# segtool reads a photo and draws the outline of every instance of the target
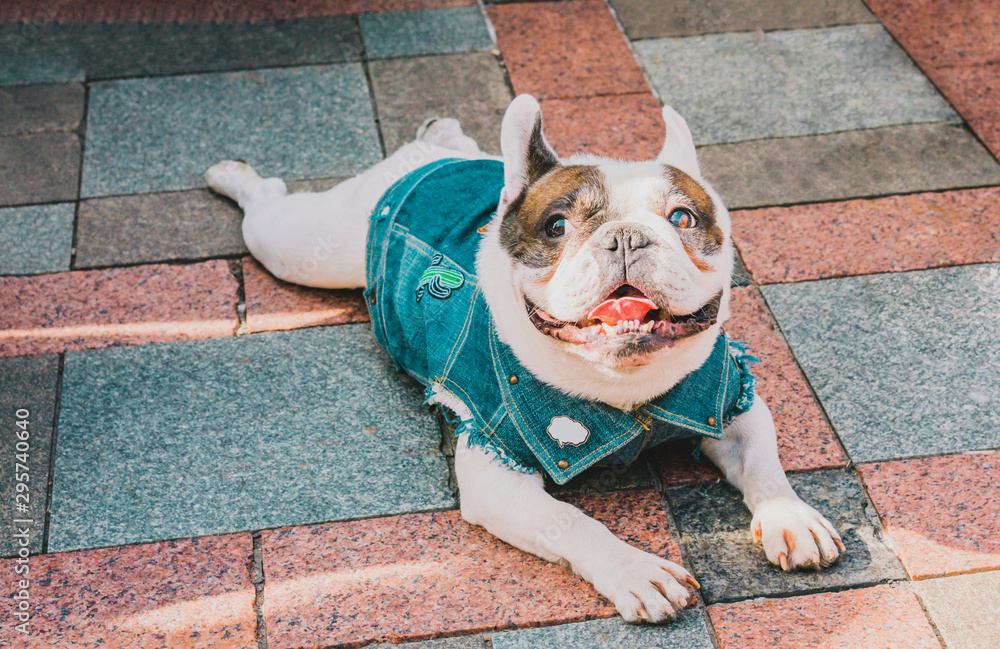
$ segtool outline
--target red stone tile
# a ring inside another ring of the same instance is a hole
[[[293,329],[312,326],[364,322],[369,322],[369,314],[360,290],[323,290],[293,285],[277,279],[251,257],[245,257],[242,263],[243,267],[247,325],[249,331],[254,332]]]
[[[823,415],[785,341],[776,330],[759,292],[754,287],[732,288],[731,299],[731,317],[724,325],[734,340],[750,342],[750,351],[762,361],[751,366],[757,381],[757,393],[764,399],[772,413],[776,427],[781,461],[786,471],[794,471],[843,466],[846,460],[833,432]],[[691,455],[689,445],[669,445],[654,452],[655,461],[665,485],[672,486],[721,478],[721,473],[704,457],[697,463]]]
[[[4,306],[0,313],[0,356],[28,355],[91,348],[227,336],[233,334],[238,324],[236,313],[238,281],[231,274],[227,260],[215,260],[191,265],[151,265],[88,271],[77,271],[29,277],[0,277],[0,300]]]
[[[912,577],[918,578],[988,569],[1000,569],[1000,480],[1000,453],[988,452],[866,464],[859,467],[864,482],[905,567]]]
[[[571,0],[561,2],[491,5],[488,10],[496,31],[498,44],[516,94],[529,93],[538,98],[565,98],[649,92],[642,73],[606,5],[598,0]]]
[[[1000,188],[986,188],[795,206],[736,211],[732,213],[734,237],[748,271],[758,283],[790,282],[829,277],[898,271],[1000,260]]]
[[[458,511],[418,514],[263,532],[265,572],[267,576],[265,608],[269,646],[277,649],[320,645],[355,646],[374,641],[402,642],[447,634],[613,616],[616,610],[583,580],[564,569],[501,543],[482,529],[463,522]],[[607,525],[616,535],[644,549],[679,562],[679,547],[669,531],[659,494],[651,490],[574,498],[572,502]],[[558,534],[558,521],[553,521],[553,530]]]
[[[546,137],[558,153],[563,156],[579,153],[587,153],[632,160],[647,160],[655,158],[662,147],[665,135],[660,103],[649,92],[624,95],[563,99],[548,99],[541,102]]]
[[[753,601],[713,606],[708,609],[721,649],[942,649],[915,595],[904,588],[879,587],[779,599]]]
[[[996,157],[1000,157],[1000,63],[966,66],[947,68],[933,68],[928,70],[928,75]]]
[[[1000,14],[997,10],[996,0],[865,0],[868,6],[922,67],[1000,61]]]
[[[243,534],[30,557],[27,575],[14,575],[19,559],[0,561],[0,571],[4,576],[4,604],[0,609],[0,646],[69,649],[86,647],[168,649],[204,647],[217,649],[255,647],[256,617],[253,609],[254,589],[248,577],[247,564],[252,551],[251,536]],[[15,579],[28,577],[29,636],[19,633],[14,627],[21,622],[14,617],[16,604],[8,598],[20,589]]]

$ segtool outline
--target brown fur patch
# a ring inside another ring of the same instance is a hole
[[[685,249],[688,250],[688,239],[698,239],[690,243],[695,243],[698,250],[704,255],[714,255],[720,250],[724,242],[724,234],[717,224],[714,204],[710,196],[698,182],[685,172],[669,165],[664,165],[664,176],[675,187],[671,194],[678,194],[691,203],[698,219],[698,226],[688,231],[682,231],[682,237],[685,241]],[[687,252],[691,257],[691,250]]]
[[[577,237],[570,235],[550,240],[544,234],[545,223],[553,216],[559,214],[574,224],[578,233],[583,234],[588,230],[585,225],[590,216],[604,208],[607,202],[602,175],[596,167],[580,165],[566,166],[558,165],[530,185],[504,216],[500,231],[500,242],[511,256],[521,264],[534,268],[542,268],[555,265],[567,247],[572,246]]]
[[[682,244],[686,253],[698,270],[702,272],[713,272],[717,269],[709,264],[694,252],[694,251],[688,243],[682,240]]]

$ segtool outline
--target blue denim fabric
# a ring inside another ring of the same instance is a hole
[[[741,345],[720,334],[708,360],[667,393],[626,413],[605,404],[572,397],[538,380],[521,365],[510,348],[499,339],[475,275],[475,258],[481,236],[477,231],[492,220],[503,183],[502,162],[445,160],[415,170],[389,189],[372,213],[367,244],[367,300],[376,339],[398,366],[428,388],[428,401],[463,404],[468,413],[458,432],[469,434],[469,442],[485,447],[515,469],[530,472],[543,470],[561,485],[595,464],[629,463],[647,446],[698,435],[720,438],[731,419],[751,408],[755,383],[746,364],[755,360]],[[578,436],[569,439],[561,432],[567,426]]]

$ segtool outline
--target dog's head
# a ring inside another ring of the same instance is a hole
[[[612,371],[666,363],[674,350],[691,348],[695,339],[714,339],[725,313],[733,261],[729,215],[719,198],[701,176],[691,135],[683,119],[669,107],[663,109],[667,132],[664,148],[654,162],[623,162],[586,155],[560,160],[544,138],[539,104],[525,94],[514,100],[505,116],[501,134],[505,179],[496,221],[481,257],[480,274],[500,331],[518,355],[537,354],[540,348],[571,355]],[[532,327],[511,326],[515,316]]]

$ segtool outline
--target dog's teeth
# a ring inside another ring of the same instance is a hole
[[[640,326],[641,331],[647,333],[651,332],[655,323],[654,319]]]
[[[601,324],[602,329],[605,334],[610,336],[615,335],[615,329],[606,323]]]

